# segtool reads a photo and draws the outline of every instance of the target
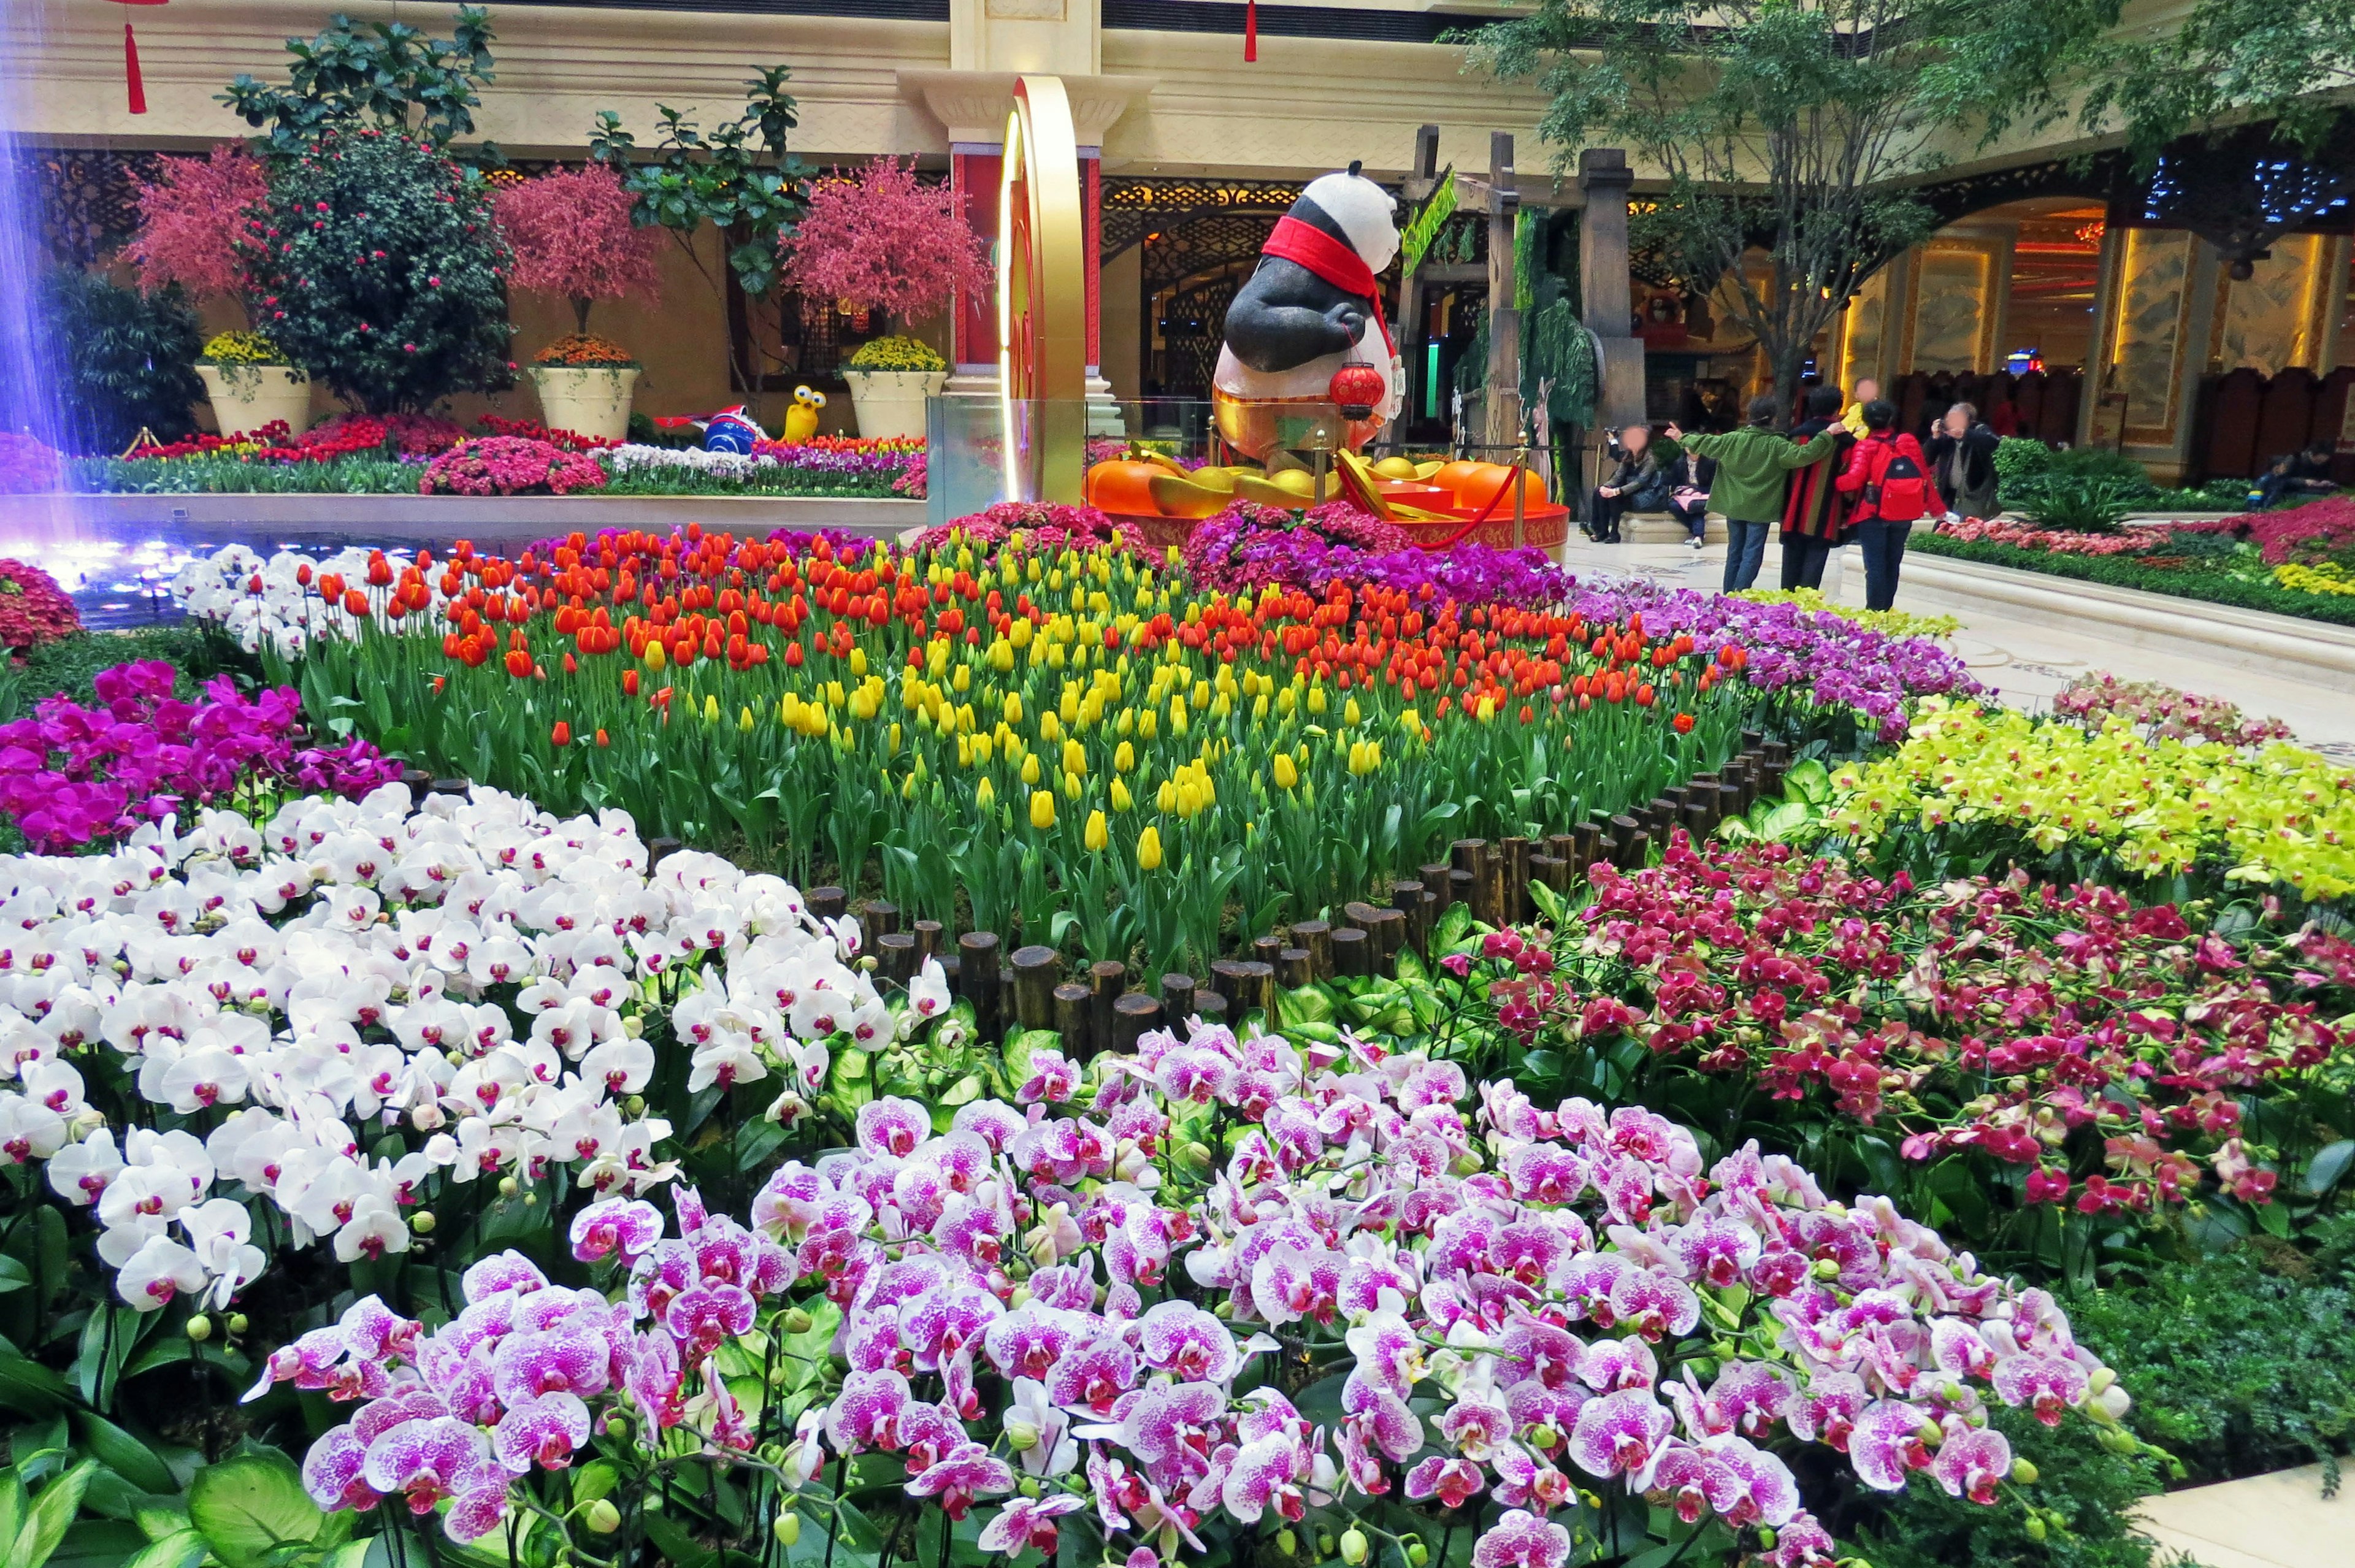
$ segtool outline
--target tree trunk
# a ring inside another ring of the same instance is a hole
[[[585,296],[575,296],[570,302],[575,315],[577,335],[586,336],[592,300]]]

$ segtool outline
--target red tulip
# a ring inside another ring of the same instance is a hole
[[[571,741],[571,730],[568,721],[559,720],[554,724],[551,733],[552,743],[559,748],[568,747]]]

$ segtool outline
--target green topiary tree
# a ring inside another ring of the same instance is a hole
[[[490,190],[483,180],[422,141],[370,128],[330,129],[275,171],[262,220],[250,224],[243,240],[256,278],[257,325],[340,397],[370,413],[422,411],[456,391],[501,389],[514,383],[503,275],[509,260],[495,224]]]
[[[69,268],[49,272],[43,281],[41,310],[64,375],[63,395],[69,443],[83,453],[120,452],[145,427],[162,441],[178,440],[195,428],[189,409],[205,395],[193,367],[201,344],[197,315],[176,285],[147,296],[98,275]]]

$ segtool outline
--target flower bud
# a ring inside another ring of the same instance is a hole
[[[1822,1258],[1816,1261],[1812,1272],[1817,1278],[1826,1280],[1836,1278],[1840,1272],[1840,1266],[1835,1258]]]
[[[2030,1541],[2041,1542],[2046,1540],[2048,1532],[2044,1520],[2040,1516],[2031,1513],[2025,1521],[2024,1530]]]
[[[619,1510],[610,1499],[602,1498],[592,1501],[583,1512],[582,1519],[588,1529],[596,1534],[611,1534],[618,1529],[622,1521]]]
[[[436,1221],[435,1216],[431,1210],[421,1210],[412,1217],[410,1222],[411,1229],[420,1235],[430,1234],[434,1228]]]
[[[1008,1420],[1005,1424],[1004,1431],[1009,1446],[1017,1453],[1028,1453],[1037,1446],[1040,1439],[1040,1434],[1038,1428],[1025,1422]]]
[[[798,1335],[807,1333],[815,1324],[809,1312],[795,1307],[784,1313],[781,1325],[788,1335]]]
[[[1404,1550],[1411,1568],[1425,1568],[1430,1556],[1427,1545],[1418,1538],[1410,1538]]]
[[[605,1416],[604,1428],[605,1434],[618,1440],[627,1437],[630,1426],[629,1417],[623,1412],[613,1412]]]
[[[1540,1424],[1531,1431],[1530,1443],[1541,1451],[1550,1452],[1561,1442],[1561,1435],[1550,1423]]]
[[[249,1318],[243,1313],[231,1313],[227,1320],[227,1326],[229,1333],[233,1335],[243,1335],[249,1328]]]
[[[780,1543],[789,1547],[798,1541],[801,1531],[801,1520],[797,1512],[789,1510],[778,1515],[773,1527],[775,1537]]]
[[[512,1175],[500,1179],[497,1189],[501,1197],[514,1197],[519,1189],[519,1183]]]
[[[212,1327],[210,1319],[202,1314],[191,1316],[186,1326],[186,1332],[190,1340],[200,1343],[211,1338]]]
[[[2012,1479],[2023,1485],[2035,1485],[2041,1477],[2035,1465],[2024,1457],[2015,1458],[2010,1473]]]
[[[1298,1542],[1295,1532],[1288,1527],[1279,1531],[1275,1539],[1278,1549],[1284,1556],[1296,1555]]]
[[[1352,1527],[1342,1535],[1339,1545],[1340,1555],[1345,1563],[1355,1568],[1365,1562],[1369,1552],[1368,1539],[1360,1530]]]
[[[1316,1543],[1320,1558],[1329,1559],[1334,1556],[1337,1550],[1337,1544],[1332,1534],[1327,1531],[1318,1531],[1316,1537]]]
[[[1762,1528],[1759,1531],[1761,1549],[1765,1552],[1772,1552],[1774,1548],[1778,1538],[1776,1531],[1770,1528]]]

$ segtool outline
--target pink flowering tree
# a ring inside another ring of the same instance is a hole
[[[139,269],[141,287],[151,294],[176,283],[196,297],[224,296],[245,302],[250,291],[250,271],[236,241],[248,212],[260,207],[268,196],[264,173],[239,142],[218,143],[207,157],[165,157],[155,180],[135,179],[140,227],[123,254]]]
[[[865,166],[856,176],[824,179],[812,189],[806,216],[780,246],[792,282],[805,293],[847,303],[854,309],[879,311],[905,325],[945,306],[957,290],[980,291],[990,287],[992,272],[987,245],[965,220],[963,195],[944,186],[925,186],[915,177],[912,159],[905,167],[886,155]]]
[[[517,287],[566,297],[573,307],[577,331],[586,334],[591,308],[597,300],[634,298],[650,304],[659,301],[658,231],[638,226],[631,216],[635,198],[610,165],[591,165],[577,170],[560,169],[500,188],[496,201],[496,221],[515,257],[510,281]]]

